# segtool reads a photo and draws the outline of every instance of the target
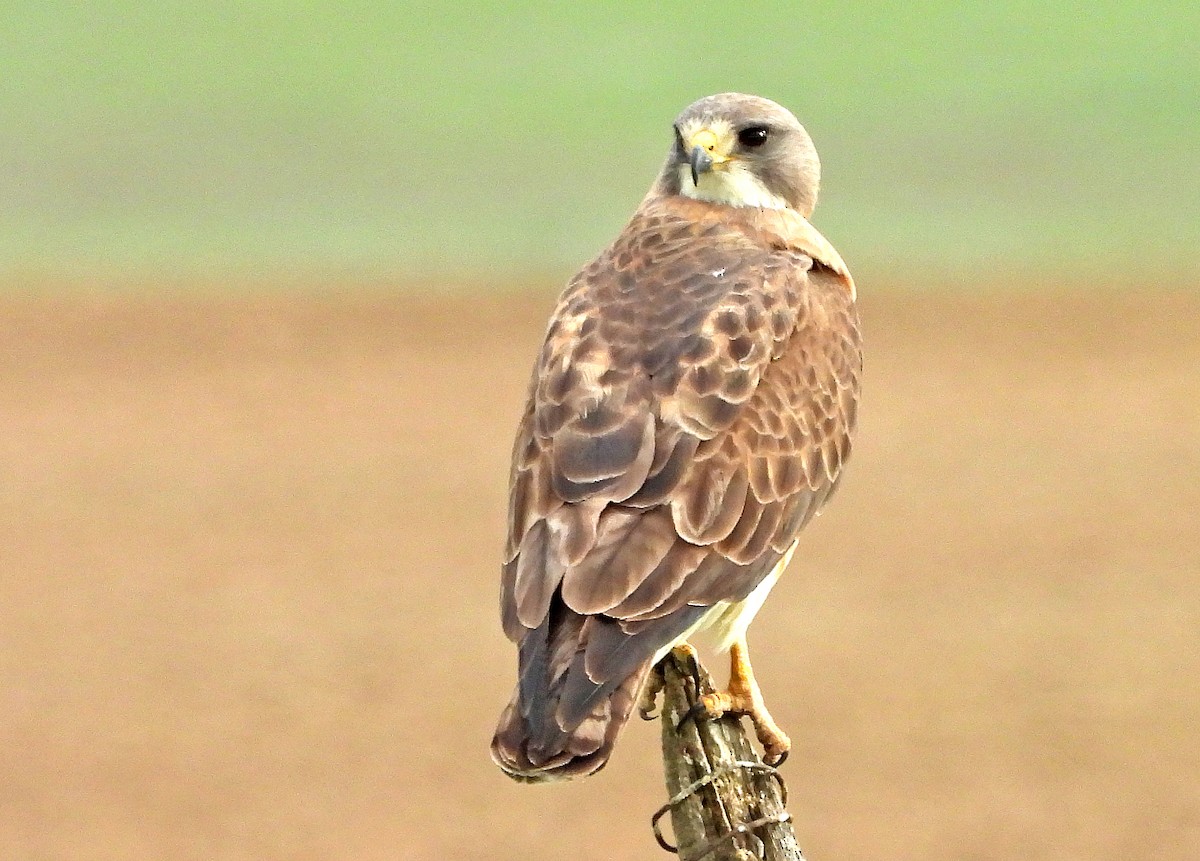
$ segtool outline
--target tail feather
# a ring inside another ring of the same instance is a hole
[[[527,630],[519,645],[519,682],[507,707],[503,711],[492,744],[493,760],[516,780],[535,782],[570,778],[594,773],[606,765],[618,737],[629,718],[654,659],[661,650],[677,641],[708,608],[690,607],[656,620],[632,623],[601,615],[582,615],[570,610],[556,593],[546,616],[535,630]]]
[[[628,720],[649,668],[648,664],[599,701],[588,716],[571,728],[564,728],[551,714],[535,725],[523,714],[519,687],[502,714],[491,747],[494,761],[513,778],[525,782],[542,782],[590,775],[606,766],[620,732]]]

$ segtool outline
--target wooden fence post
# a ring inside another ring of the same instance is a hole
[[[682,861],[741,861],[757,858],[767,861],[804,861],[786,809],[786,787],[778,771],[762,762],[744,730],[740,717],[728,716],[719,720],[691,719],[679,725],[701,695],[712,691],[712,680],[691,654],[672,652],[654,670],[662,675],[662,751],[666,785],[670,799],[652,819],[656,839],[668,851],[677,852]],[[674,846],[662,836],[661,820],[669,810],[675,837]]]

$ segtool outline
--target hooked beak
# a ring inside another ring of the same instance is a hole
[[[697,145],[692,148],[689,159],[693,181],[694,185],[698,185],[698,181],[700,174],[708,172],[712,169],[713,163],[713,159],[709,152],[702,146]]]
[[[688,162],[690,166],[693,183],[697,186],[700,176],[721,166],[730,159],[727,146],[713,129],[705,126],[687,134],[684,141],[688,154]]]

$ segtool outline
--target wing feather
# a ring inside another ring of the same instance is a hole
[[[535,628],[548,613],[551,599],[566,570],[557,546],[551,540],[551,531],[546,520],[540,520],[525,534],[516,563],[516,572],[513,597],[516,609],[516,618],[527,628]]]
[[[661,606],[673,595],[681,594],[680,587],[686,577],[693,573],[710,552],[708,548],[692,544],[682,539],[677,539],[657,566],[644,577],[641,582],[623,601],[609,609],[608,615],[625,620],[646,617]]]
[[[575,612],[588,615],[605,612],[626,599],[662,561],[677,538],[669,515],[663,507],[646,512],[614,505],[600,516],[597,541],[582,560],[567,571],[562,584],[563,601]]]

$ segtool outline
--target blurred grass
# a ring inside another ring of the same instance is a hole
[[[517,13],[499,3],[141,3],[102,0],[73,6],[11,2],[0,31],[0,274],[171,273],[312,271],[489,274],[569,270],[610,238],[643,194],[665,153],[671,117],[700,94],[731,89],[765,94],[792,107],[813,134],[825,163],[824,197],[815,220],[856,267],[953,272],[1039,267],[1087,273],[1132,266],[1135,280],[1163,272],[1194,276],[1200,237],[1200,56],[1195,49],[1200,7],[1193,3],[994,4],[866,4],[528,3]]]

